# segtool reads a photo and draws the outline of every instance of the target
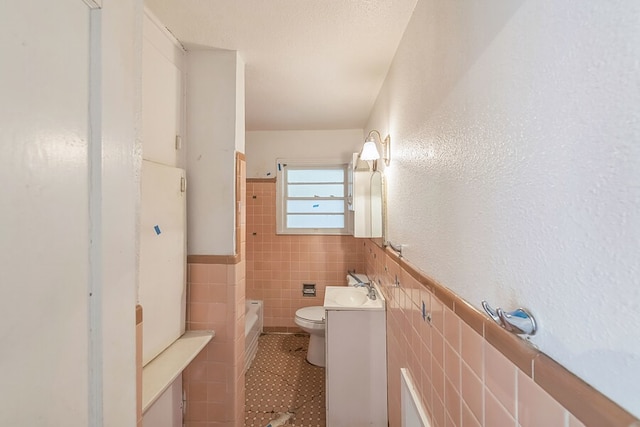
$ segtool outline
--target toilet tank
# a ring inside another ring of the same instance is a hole
[[[351,275],[347,274],[346,276],[347,282],[347,286],[353,286],[357,284],[358,283]],[[360,274],[355,274],[362,282],[366,283],[370,283],[370,280],[366,274]]]

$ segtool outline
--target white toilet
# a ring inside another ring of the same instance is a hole
[[[302,330],[310,334],[310,339],[307,354],[307,361],[312,364],[321,367],[325,367],[325,311],[323,306],[312,306],[299,309],[296,311],[295,322]],[[347,286],[353,286],[358,282],[347,274]],[[362,274],[357,274],[361,281],[369,282],[368,276]]]
[[[309,346],[307,353],[307,361],[315,366],[325,367],[325,311],[323,306],[312,306],[299,309],[296,311],[295,322],[301,329],[310,334]]]

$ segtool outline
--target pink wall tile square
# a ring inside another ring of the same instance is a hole
[[[207,305],[208,309],[207,318],[207,322],[213,324],[222,325],[226,323],[227,317],[227,303],[211,303]]]
[[[197,323],[206,323],[208,320],[208,304],[206,303],[194,302],[189,305],[189,321]]]
[[[421,388],[419,392],[426,409],[427,408],[430,412],[433,404],[432,400],[433,396],[433,385],[431,381],[432,377],[431,372],[430,363],[428,367],[423,363],[421,371]]]
[[[239,278],[238,267],[239,264],[235,264],[233,265],[227,265],[225,266],[226,274],[223,279],[225,281],[221,283],[225,283],[229,285],[235,285],[237,282]],[[221,271],[220,275],[224,274]],[[246,275],[242,274],[243,278]],[[242,264],[245,265],[247,264]]]
[[[444,331],[444,307],[442,303],[436,298],[432,298],[431,305],[432,322],[434,327],[442,334]]]
[[[228,399],[226,382],[209,382],[203,384],[205,388],[207,395],[207,401],[210,402],[221,403],[225,403]]]
[[[462,363],[461,389],[461,393],[463,401],[476,419],[482,421],[483,419],[483,411],[484,405],[483,400],[484,388],[482,382],[470,368],[464,363]]]
[[[432,364],[432,382],[434,390],[434,405],[435,403],[435,398],[438,397],[442,401],[444,401],[445,386],[445,382],[444,369],[434,360]]]
[[[459,394],[456,388],[452,382],[445,378],[445,406],[446,412],[451,418],[455,426],[460,426],[461,422],[461,399]]]
[[[227,285],[217,284],[213,284],[209,286],[209,296],[208,301],[216,303],[227,303]]]
[[[530,378],[519,371],[518,378],[518,421],[521,427],[552,426],[563,426],[565,421],[565,412],[564,408]]]
[[[468,325],[462,321],[461,330],[461,355],[463,360],[480,379],[484,378],[484,338]]]
[[[209,420],[233,421],[234,410],[234,406],[227,403],[214,403],[210,402],[207,406],[207,416]]]
[[[186,421],[207,421],[207,402],[201,402],[195,401],[197,402],[192,402],[187,406]]]
[[[223,264],[208,264],[208,283],[215,284],[228,284],[226,271],[227,270],[227,266]]]
[[[463,400],[462,409],[462,426],[467,427],[482,427],[482,423],[477,419],[475,415],[465,403]]]
[[[434,427],[441,427],[445,426],[445,408],[444,403],[441,398],[434,394],[433,403],[433,407],[432,420],[434,423]]]
[[[516,427],[516,423],[515,419],[499,401],[496,397],[488,391],[485,392],[485,426],[489,427],[493,426],[506,427]]]
[[[188,268],[189,275],[188,279],[190,283],[196,283],[205,284],[209,283],[208,278],[208,270],[206,264],[190,264]]]
[[[192,283],[188,285],[189,296],[189,300],[195,302],[210,302],[210,285],[206,283],[199,283],[195,282],[197,283]]]
[[[460,388],[460,374],[461,364],[459,356],[448,343],[445,343],[445,357],[444,355],[445,373],[446,377],[450,380],[456,391],[459,392]]]
[[[444,334],[445,339],[449,345],[451,345],[455,352],[458,353],[460,352],[460,320],[458,316],[451,310],[445,306],[444,313]]]
[[[514,418],[516,415],[516,366],[491,345],[485,343],[485,385]]]
[[[188,396],[187,397],[190,402],[201,401],[207,401],[207,383],[201,382],[197,382],[193,383],[190,383],[187,389]]]
[[[444,366],[444,345],[445,345],[443,336],[438,331],[434,329],[431,335],[431,352],[433,356],[434,361],[438,363],[440,366]]]

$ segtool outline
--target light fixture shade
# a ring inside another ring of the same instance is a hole
[[[360,158],[365,161],[370,161],[379,159],[380,155],[377,149],[376,145],[374,141],[369,140],[364,143]]]

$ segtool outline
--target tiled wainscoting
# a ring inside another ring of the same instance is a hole
[[[400,426],[400,368],[408,368],[421,395],[424,407],[431,414],[434,427],[457,426],[471,427],[488,426],[538,427],[543,426],[571,427],[588,426],[635,427],[637,420],[617,405],[522,340],[511,335],[447,289],[432,281],[389,250],[385,250],[368,240],[360,243],[365,249],[366,273],[381,285],[388,303],[387,322],[388,353],[389,414],[391,427]],[[422,302],[432,319],[422,319]],[[401,286],[393,285],[397,275]]]
[[[287,331],[296,330],[294,319],[296,310],[303,307],[323,304],[325,286],[345,284],[347,269],[360,272],[364,270],[362,241],[349,236],[289,235],[276,235],[276,183],[274,179],[247,179],[247,299],[258,299],[264,301],[264,325],[267,330],[276,331]],[[317,297],[302,297],[302,283],[316,283]]]
[[[183,372],[183,387],[186,397],[185,427],[232,427],[241,426],[244,420],[245,384],[244,376],[245,338],[246,240],[245,199],[246,165],[243,153],[236,153],[236,176],[235,180],[236,206],[236,255],[188,255],[187,286],[187,330],[215,330],[215,337],[189,365]]]
[[[220,264],[188,263],[188,275],[187,330],[215,330],[215,337],[183,372],[183,386],[187,400],[185,422],[186,427],[212,426],[215,421],[219,426],[229,427],[241,425],[244,415],[244,320],[245,310],[244,287],[244,262],[233,264]]]

